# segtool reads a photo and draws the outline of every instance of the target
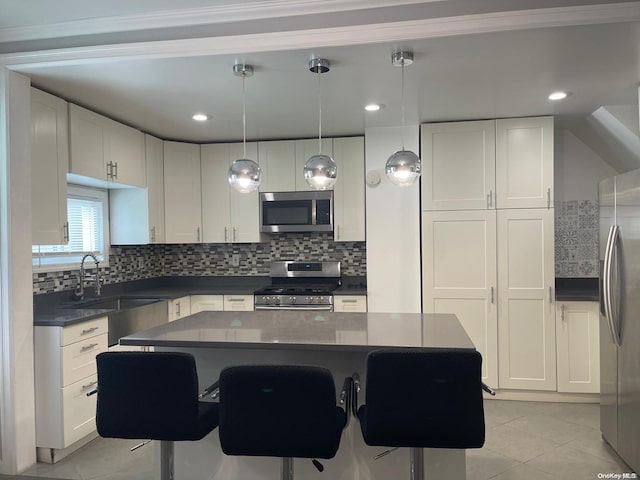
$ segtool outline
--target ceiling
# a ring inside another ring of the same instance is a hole
[[[31,77],[33,85],[162,138],[199,142],[234,141],[242,139],[242,80],[232,74],[232,66],[240,61],[254,66],[256,75],[246,80],[247,139],[305,138],[318,135],[318,92],[322,94],[323,136],[362,134],[366,127],[400,125],[401,71],[390,64],[391,51],[402,47],[414,51],[415,63],[406,69],[406,122],[410,123],[555,114],[559,124],[571,125],[578,118],[585,118],[601,106],[638,105],[638,82],[640,78],[640,21],[624,22],[533,28],[448,36],[444,34],[423,39],[266,52],[178,56],[59,63],[53,62],[23,63],[15,69]],[[40,41],[33,25],[52,24],[88,27],[87,18],[105,15],[140,15],[152,6],[165,11],[175,2],[153,0],[90,2],[77,0],[73,10],[52,9],[48,0],[0,1],[0,40],[16,49],[16,39],[26,43]],[[430,7],[431,16],[469,13],[475,4],[497,11],[505,1],[489,0],[473,3],[461,0],[443,0],[427,2],[380,0],[371,3],[355,1],[307,2],[352,8],[344,15],[353,19],[393,11],[396,18],[402,19],[409,12]],[[319,79],[306,68],[311,57],[328,58],[332,69]],[[183,0],[180,8],[207,8],[230,6],[228,1]],[[561,89],[572,93],[566,100],[554,103],[545,98],[552,91]],[[387,105],[378,113],[366,113],[362,107],[371,101]],[[63,37],[68,44],[88,45],[87,35]],[[195,123],[190,117],[198,111],[212,116],[207,123]],[[534,2],[540,4],[607,3],[547,0]],[[47,5],[50,11],[25,8],[28,3]],[[329,24],[333,21],[326,13],[314,15]],[[288,25],[303,23],[300,16],[292,16]],[[257,3],[245,0],[234,4],[254,7]],[[507,2],[525,7],[529,1]],[[263,6],[279,2],[258,2]],[[121,33],[121,42],[130,38]],[[374,4],[378,9],[364,9]]]

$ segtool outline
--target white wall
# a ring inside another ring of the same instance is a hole
[[[384,166],[389,156],[402,147],[401,127],[365,128],[365,143],[366,173],[377,171],[383,179],[377,187],[366,186],[367,277],[368,310],[374,312],[416,313],[421,311],[420,211],[418,182],[409,187],[398,187],[388,181],[384,173]],[[405,127],[405,147],[415,152],[419,152],[419,126]]]
[[[31,186],[30,135],[30,86],[27,78],[0,67],[0,359],[0,436],[1,446],[0,473],[14,474],[35,464],[35,441],[32,282],[31,258]]]
[[[555,131],[555,201],[584,200],[597,200],[598,192],[598,183],[603,179],[616,175],[616,171],[592,150],[568,130],[561,129]]]

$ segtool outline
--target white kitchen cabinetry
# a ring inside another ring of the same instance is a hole
[[[365,220],[365,193],[364,138],[360,137],[333,138],[333,151],[334,159],[338,167],[338,175],[334,188],[334,241],[365,241],[366,237]]]
[[[164,141],[164,182],[165,204],[165,243],[202,243],[202,216],[200,146],[193,144]]]
[[[258,192],[240,193],[228,184],[228,170],[233,161],[245,157],[242,143],[201,145],[202,211],[203,243],[260,243]],[[257,143],[248,143],[246,147],[247,151],[246,158],[257,160]]]
[[[224,311],[224,295],[191,295],[190,300],[190,313],[193,314],[198,313],[202,311]]]
[[[493,387],[498,387],[498,335],[497,280],[496,212],[488,210],[470,210],[462,211],[423,212],[423,308],[426,313],[455,313],[483,358],[482,373],[483,381]]]
[[[258,142],[258,162],[262,171],[262,180],[259,189],[260,192],[271,192],[296,191],[296,156],[295,141],[291,140],[286,140],[282,141]]]
[[[367,312],[367,297],[364,295],[333,295],[334,305],[334,312]]]
[[[554,218],[553,209],[507,209],[497,211],[498,279],[498,297],[499,305],[498,326],[499,388],[541,390],[556,390],[556,363],[554,285]]]
[[[313,139],[295,140],[295,152],[296,160],[293,174],[295,179],[295,191],[315,191],[306,181],[303,173],[305,164],[309,158],[320,153],[319,150],[319,142],[317,138]],[[330,138],[324,138],[320,141],[322,146],[321,151],[322,154],[332,156],[334,155],[332,139]]]
[[[599,336],[599,304],[594,302],[566,301],[557,303],[556,308],[557,376],[558,392],[600,393]]]
[[[96,430],[95,422],[96,396],[87,397],[85,393],[97,387],[97,370],[95,362],[96,355],[107,350],[108,340],[108,317],[102,317],[66,327],[38,326],[34,327],[35,357],[36,441],[39,458],[53,462],[58,460],[60,451],[71,446]]]
[[[554,178],[554,144],[553,117],[532,117],[530,118],[500,119],[496,121],[496,205],[498,209],[509,208],[550,208],[553,204]]]
[[[168,301],[168,321],[171,322],[190,315],[191,313],[191,300],[190,296],[185,296]]]
[[[32,224],[32,245],[59,245],[68,243],[67,200],[67,182],[66,175],[69,167],[68,104],[62,99],[32,88],[31,93],[31,132]]]
[[[422,210],[447,210],[529,208],[550,208],[553,204],[554,141],[553,126],[553,117],[522,118],[430,124],[422,125],[422,148],[421,155],[423,163],[422,188]]]
[[[489,209],[494,208],[495,180],[495,120],[429,124],[424,124],[421,128],[421,143],[422,147],[421,158],[423,163],[422,184],[422,210],[448,210]]]
[[[145,134],[146,182],[148,188],[130,188],[112,189],[109,196],[110,206],[110,228],[111,244],[117,245],[165,243],[164,224],[164,189],[163,142],[159,139]]]
[[[254,297],[251,293],[251,295],[224,295],[224,311],[254,311]]]
[[[76,181],[75,175],[129,186],[146,187],[146,179],[143,134],[139,131],[73,104],[69,104],[70,160],[70,166],[71,180]]]

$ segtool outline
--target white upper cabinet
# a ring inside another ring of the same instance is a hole
[[[296,191],[296,151],[295,146],[296,142],[292,140],[286,140],[284,141],[271,141],[258,143],[258,162],[262,170],[262,180],[259,189],[260,192],[271,192]]]
[[[498,322],[499,388],[540,390],[556,390],[556,363],[554,285],[554,218],[553,209],[506,209],[497,211],[498,279],[499,318]]]
[[[67,203],[67,192],[66,175],[68,171],[69,154],[68,149],[68,105],[64,100],[32,88],[31,93],[31,128],[32,194],[32,243],[42,245],[59,245],[68,243]]]
[[[553,117],[533,117],[529,118],[502,119],[496,121],[496,208],[549,208],[553,206],[554,176],[554,144]]]
[[[320,153],[319,144],[320,146],[318,139],[295,140],[295,150],[296,160],[294,174],[296,191],[311,191],[315,190],[305,181],[303,172],[305,164],[309,158]],[[334,156],[332,138],[323,138],[321,141],[321,153],[325,155]]]
[[[202,243],[202,227],[200,145],[165,141],[164,146],[164,181],[165,203],[165,243]]]
[[[126,188],[112,189],[109,196],[110,206],[110,229],[111,243],[115,245],[165,243],[164,219],[163,142],[159,139],[145,134],[146,181],[147,188]]]
[[[203,242],[208,243],[255,243],[260,242],[258,192],[240,193],[230,186],[227,179],[229,167],[234,160],[245,157],[242,143],[201,145],[202,204]],[[257,143],[247,143],[246,147],[247,151],[246,158],[257,159]]]
[[[475,121],[429,124],[422,125],[421,134],[422,151],[421,158],[423,163],[422,178],[422,210],[433,210],[495,209],[493,196],[495,192],[495,120]]]
[[[144,138],[141,132],[71,103],[69,109],[70,141],[70,170],[71,174],[98,180],[132,186],[146,187],[146,179],[144,149]]]
[[[458,318],[483,358],[482,367],[482,379],[492,387],[498,388],[498,326],[496,242],[496,212],[491,210],[468,210],[466,211],[445,211],[423,212],[423,249],[422,253],[423,269],[423,301],[424,311],[428,313],[454,313]]]
[[[364,137],[359,137],[333,138],[333,155],[338,168],[337,182],[334,186],[334,241],[365,241],[366,237],[365,222],[365,176],[364,153]]]

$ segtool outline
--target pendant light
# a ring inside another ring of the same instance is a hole
[[[322,153],[322,107],[320,83],[320,74],[330,71],[330,65],[328,60],[315,58],[309,61],[309,70],[317,74],[318,82],[319,124],[319,130],[318,141],[319,143],[318,154],[312,156],[307,160],[303,171],[305,179],[309,186],[317,190],[324,190],[332,188],[336,181],[337,175],[337,166],[334,160],[329,156]]]
[[[234,75],[238,76],[242,78],[242,86],[243,108],[242,116],[243,128],[243,157],[234,161],[228,171],[228,182],[233,188],[242,193],[249,193],[256,190],[259,186],[261,181],[261,170],[258,164],[254,161],[247,158],[246,149],[246,109],[245,86],[245,79],[253,75],[253,66],[245,64],[235,64],[233,68]]]
[[[414,152],[405,149],[405,137],[404,133],[405,125],[404,75],[404,66],[413,64],[413,53],[408,51],[398,51],[392,53],[392,65],[401,67],[402,76],[401,99],[401,119],[402,148],[390,156],[386,163],[385,171],[391,182],[398,186],[405,187],[412,185],[420,175],[421,169],[421,163],[419,158]]]

